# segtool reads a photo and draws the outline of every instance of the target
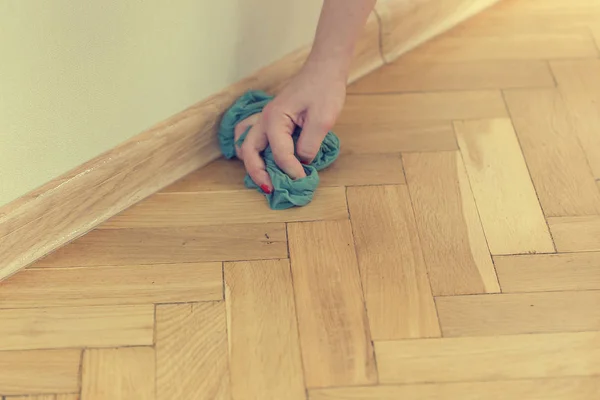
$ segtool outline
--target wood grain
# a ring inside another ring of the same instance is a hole
[[[79,392],[79,374],[81,355],[81,350],[69,349],[67,350],[5,351],[0,351],[0,393],[7,395],[19,395],[25,393],[34,394],[70,392]]]
[[[433,295],[449,295],[500,292],[497,279],[463,162],[458,152],[437,152],[435,153],[418,153],[406,154],[403,158],[418,229],[423,249],[423,253],[428,269]]]
[[[308,46],[291,53],[227,88],[158,124],[124,143],[7,205],[0,208],[0,258],[4,261],[0,269],[0,280],[12,274],[43,256],[82,235],[100,223],[220,156],[215,133],[223,112],[242,94],[250,89],[258,89],[276,93],[302,66],[308,54]],[[355,57],[348,76],[350,83],[383,64],[379,49],[379,20],[371,14],[355,48]]]
[[[64,268],[27,269],[3,282],[0,286],[0,308],[15,308],[125,304],[138,304],[218,300],[223,299],[221,263],[192,263],[184,264],[131,265],[114,267]]]
[[[225,264],[226,301],[229,342],[229,351],[232,397],[236,399],[253,399],[276,400],[283,399],[296,400],[305,399],[305,392],[292,283],[289,260],[274,260],[272,261],[261,261],[230,263]]]
[[[52,395],[33,395],[17,396],[13,396],[3,397],[2,400],[80,400],[79,394],[59,394],[55,395],[51,394]]]
[[[575,59],[580,58],[598,58],[598,50],[589,34],[568,32],[562,33],[551,33],[545,32],[541,34],[507,34],[495,36],[461,36],[447,35],[434,39],[406,56],[406,58],[414,62],[442,62],[447,63],[460,62],[515,60]]]
[[[554,89],[507,91],[505,95],[515,129],[545,216],[595,215],[600,213],[600,193],[597,189],[594,177],[585,156],[584,150],[577,139],[577,131],[571,122],[561,95]]]
[[[595,377],[568,377],[566,378],[530,379],[518,380],[505,380],[485,382],[465,382],[420,384],[410,385],[336,388],[313,390],[309,392],[309,400],[389,400],[408,399],[431,400],[480,400],[484,395],[487,400],[512,400],[516,399],[529,400],[595,400],[600,394],[600,381]]]
[[[518,292],[536,292],[570,290],[587,290],[600,289],[600,253],[591,252],[587,253],[570,253],[542,255],[499,256],[493,257],[503,293]]]
[[[363,154],[373,154],[377,155],[413,151],[434,151],[453,150],[458,148],[454,135],[452,124],[448,121],[395,121],[391,113],[364,123],[353,122],[346,124],[342,118],[334,128],[342,143],[341,148],[341,156],[348,155],[352,157]],[[359,96],[348,96],[349,101],[354,98]],[[369,104],[365,100],[364,104]]]
[[[0,310],[0,350],[18,350],[52,348],[83,347],[101,347],[143,345],[151,345],[153,341],[154,309],[152,305],[132,305],[126,306],[68,307]],[[33,336],[30,332],[37,332]]]
[[[413,1],[381,0],[376,3],[376,9],[381,21],[381,46],[384,59],[390,61],[436,36],[494,4],[498,0],[435,0]]]
[[[600,374],[600,365],[597,361],[600,357],[600,332],[529,334],[492,337],[449,338],[402,341],[376,342],[375,347],[377,358],[380,382],[384,384],[395,383],[409,383],[474,381],[581,376],[594,376]]]
[[[400,154],[342,154],[335,163],[328,168],[319,173],[320,180],[320,186],[345,186],[368,185],[393,184],[404,184],[405,182]]]
[[[100,226],[100,229],[172,227],[253,223],[265,223],[347,218],[347,211],[344,188],[322,188],[315,192],[314,200],[307,206],[275,211],[270,209],[264,196],[254,191],[243,190],[220,192],[178,193],[159,193],[116,216]]]
[[[594,216],[566,217],[558,217],[548,218],[548,224],[552,233],[558,251],[563,252],[590,251],[600,251],[600,216]]]
[[[34,264],[35,268],[42,267],[108,266],[115,265],[175,263],[191,263],[203,261],[221,261],[287,258],[287,242],[284,224],[245,224],[240,225],[205,226],[197,227],[116,229],[110,230],[95,230]]]
[[[384,66],[358,81],[348,88],[348,93],[388,93],[426,91],[505,89],[514,88],[537,87],[554,87],[554,80],[547,62],[538,60],[519,60],[483,61],[449,63],[429,62],[415,62],[408,60],[400,59],[391,64]]]
[[[31,396],[15,396],[7,397],[6,400],[56,400],[57,397],[54,395],[33,395]],[[2,398],[3,400],[6,398]]]
[[[448,121],[458,119],[474,119],[506,117],[507,113],[500,91],[494,90],[486,91],[434,92],[425,93],[383,94],[366,96],[360,95],[354,95],[348,96],[345,106],[339,118],[338,125],[355,124],[363,126],[370,124],[375,125],[394,124],[400,129],[404,123],[419,121]],[[343,133],[339,128],[340,139],[343,139]]]
[[[170,400],[174,398],[182,400],[223,399],[230,399],[230,384],[228,368],[226,320],[225,305],[221,302],[197,303],[169,305],[160,305],[156,307],[156,400]]]
[[[554,252],[554,246],[552,241],[513,128],[510,119],[496,119],[492,120],[461,121],[454,123],[459,144],[488,243],[492,254],[541,253]]]
[[[552,10],[536,9],[524,10],[518,0],[503,0],[483,14],[477,16],[452,29],[452,35],[469,36],[532,35],[542,35],[548,33],[562,34],[561,33],[589,35],[589,27],[593,27],[600,17],[600,11],[596,9],[583,7],[577,2],[570,2],[569,7],[565,7],[566,2],[560,1],[561,5],[551,1],[546,3],[551,5],[556,9]]]
[[[308,388],[344,385],[369,384],[376,382],[376,373],[368,323],[362,296],[359,272],[353,245],[352,231],[349,221],[329,221],[325,222],[295,223],[288,225],[289,246],[302,354],[305,371],[305,383]]]
[[[246,173],[242,162],[235,159],[229,160],[222,157],[191,173],[169,186],[163,189],[160,193],[175,192],[191,192],[214,191],[220,191],[239,190],[244,188],[243,183],[244,177]]]
[[[373,186],[348,188],[348,200],[351,213],[357,253],[372,337],[377,340],[441,336],[424,260],[407,188],[403,186]]]
[[[154,349],[149,347],[136,347],[134,348],[102,349],[89,349],[84,351],[82,370],[82,400],[129,400],[133,398],[141,400],[155,400],[155,356]]]
[[[600,128],[600,113],[598,113],[598,104],[600,104],[600,60],[566,61],[551,61],[551,67],[557,81],[559,90],[563,95],[581,144],[587,155],[587,159],[595,177],[600,180],[600,136],[597,132]]]
[[[600,291],[566,291],[562,292],[503,294],[472,296],[452,296],[436,298],[436,304],[444,337],[467,336],[494,336],[511,334],[580,331],[600,331]]]

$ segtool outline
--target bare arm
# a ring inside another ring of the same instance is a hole
[[[313,45],[307,64],[315,64],[342,74],[347,77],[355,46],[361,34],[367,19],[377,0],[325,0],[322,9]]]

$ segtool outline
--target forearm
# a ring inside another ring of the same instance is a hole
[[[354,50],[355,45],[362,32],[367,19],[377,0],[324,0],[315,38],[307,64],[315,66],[322,71],[330,71],[341,74],[346,77],[348,73]]]

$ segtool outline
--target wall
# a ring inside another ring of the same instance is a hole
[[[1,0],[0,5],[0,207],[14,199],[111,148],[158,122],[178,112],[312,40],[322,0],[178,0],[171,2],[160,0],[118,0],[86,1],[54,0],[47,2],[35,0]]]

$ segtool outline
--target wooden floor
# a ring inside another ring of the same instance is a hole
[[[459,399],[464,400],[600,400],[600,0],[508,0],[353,85],[336,131],[342,140],[343,156],[322,175],[322,184],[311,206],[282,212],[271,212],[261,196],[240,186],[244,172],[239,162],[218,161],[130,209],[0,285],[0,398],[7,400],[194,400],[198,399],[325,400]]]

